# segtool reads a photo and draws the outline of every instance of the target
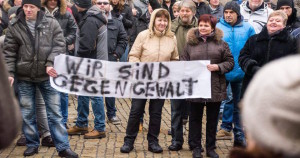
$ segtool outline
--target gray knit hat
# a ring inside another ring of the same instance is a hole
[[[242,107],[243,124],[246,128],[246,130],[250,137],[260,146],[287,156],[300,157],[300,55],[296,55],[277,60],[263,67],[254,77],[246,91],[242,102],[243,108]]]

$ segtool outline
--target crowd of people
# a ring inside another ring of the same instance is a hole
[[[158,62],[177,61],[210,60],[207,68],[211,73],[211,99],[199,98],[171,99],[171,128],[169,132],[172,138],[169,151],[181,151],[184,141],[183,137],[185,126],[189,122],[188,144],[194,158],[202,158],[202,117],[206,111],[206,140],[205,145],[206,157],[219,158],[216,150],[216,139],[231,139],[233,130],[233,148],[229,157],[251,157],[255,158],[266,157],[300,157],[300,122],[299,95],[299,54],[277,61],[272,61],[290,55],[297,54],[300,36],[300,20],[293,0],[278,0],[277,4],[261,0],[229,1],[224,5],[218,0],[110,0],[0,0],[0,26],[1,60],[0,71],[2,76],[0,79],[1,91],[0,103],[1,111],[0,125],[15,124],[1,134],[0,147],[5,149],[18,133],[17,129],[22,119],[22,133],[16,144],[20,146],[27,146],[23,156],[30,156],[38,153],[39,146],[56,147],[59,156],[64,157],[75,158],[79,155],[70,149],[68,135],[84,135],[84,139],[97,139],[106,137],[105,120],[117,126],[121,123],[116,114],[115,97],[102,97],[78,96],[77,119],[73,127],[68,127],[68,94],[56,91],[50,84],[49,76],[54,78],[58,75],[54,67],[54,57],[60,54],[65,54],[79,57],[117,62]],[[131,107],[123,145],[119,151],[123,153],[130,153],[134,148],[134,143],[139,131],[143,126],[143,118],[147,99],[132,98]],[[162,110],[165,100],[158,98],[149,100],[149,111],[148,150],[154,153],[164,152],[158,138],[160,131]],[[88,131],[89,104],[90,100],[94,116],[94,130]],[[16,102],[9,86],[13,87],[19,106]],[[219,117],[223,122],[217,131]],[[4,114],[3,107],[9,108]],[[5,118],[12,118],[8,122]]]

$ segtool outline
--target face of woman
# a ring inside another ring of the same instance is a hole
[[[114,5],[118,5],[119,1],[120,0],[112,0],[112,4]]]
[[[200,21],[198,28],[201,35],[209,35],[213,30],[209,22]]]
[[[274,16],[270,18],[269,19],[267,23],[267,29],[269,34],[271,34],[275,32],[284,28],[285,27],[283,23],[284,21],[284,19],[280,16]]]
[[[155,19],[154,26],[157,31],[163,32],[166,28],[168,24],[168,19],[164,16],[160,17],[156,17]]]

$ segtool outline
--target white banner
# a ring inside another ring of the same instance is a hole
[[[202,98],[211,98],[211,72],[207,70],[207,66],[210,62],[209,60],[189,61],[161,62],[132,63],[128,62],[112,62],[93,59],[74,57],[61,54],[63,55],[55,56],[54,67],[58,74],[59,75],[55,78],[50,77],[51,86],[61,92],[85,96],[97,96],[123,98],[147,98],[154,99],[158,98],[165,99]]]

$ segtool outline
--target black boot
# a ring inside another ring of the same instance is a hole
[[[37,153],[38,153],[38,147],[28,147],[24,152],[24,154],[22,155],[27,156],[31,156]]]
[[[148,150],[154,153],[162,153],[163,151],[163,150],[159,144],[157,143],[159,142],[150,142],[148,145]]]
[[[201,147],[197,147],[193,149],[193,158],[202,158],[201,151],[202,148]]]
[[[126,142],[125,141],[123,145],[120,149],[120,152],[123,153],[128,153],[132,151],[134,147],[133,148],[133,143]]]
[[[174,151],[178,151],[182,149],[182,145],[177,144],[173,143],[168,147],[169,150]]]
[[[208,150],[206,154],[208,157],[215,158],[219,158],[219,155],[214,151],[216,150]]]
[[[44,146],[51,147],[55,147],[55,145],[51,137],[52,136],[48,136],[44,138],[43,138],[41,143],[43,147]]]
[[[78,158],[78,154],[77,154],[73,151],[70,149],[66,149],[64,150],[58,153],[60,154],[57,154],[61,157],[72,158]]]
[[[21,136],[17,141],[16,145],[19,146],[26,146],[26,139],[24,135],[21,135]]]

